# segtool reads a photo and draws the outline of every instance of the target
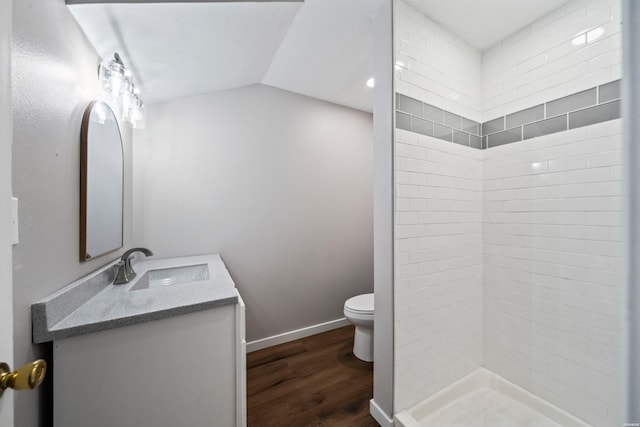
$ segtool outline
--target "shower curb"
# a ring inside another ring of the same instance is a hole
[[[395,415],[395,427],[424,427],[421,421],[445,406],[450,404],[455,400],[468,394],[483,388],[487,388],[499,392],[537,412],[564,427],[593,427],[585,422],[526,390],[508,381],[485,368],[479,368],[428,398],[418,403],[412,407]]]

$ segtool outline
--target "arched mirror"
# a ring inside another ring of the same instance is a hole
[[[80,261],[85,261],[123,247],[123,152],[121,136],[116,116],[106,102],[94,101],[88,105],[83,117],[81,132],[81,175],[80,188],[81,192],[80,215]]]

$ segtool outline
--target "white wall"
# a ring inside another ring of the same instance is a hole
[[[640,419],[640,407],[637,403],[640,399],[640,366],[637,362],[640,357],[640,313],[637,309],[640,304],[640,289],[637,285],[640,277],[640,265],[637,261],[640,250],[640,185],[640,169],[637,165],[640,161],[637,141],[640,129],[640,124],[635,120],[625,120],[623,124],[623,184],[624,192],[622,237],[623,245],[623,310],[624,325],[623,330],[623,364],[622,369],[625,374],[622,379],[623,417],[624,422]],[[640,4],[633,0],[623,0],[623,12],[627,22],[634,22],[634,25],[625,26],[623,33],[624,57],[624,72],[623,91],[626,95],[622,103],[623,117],[637,117],[640,97],[640,33],[638,23],[640,23]]]
[[[394,161],[393,156],[394,76],[393,59],[394,55],[393,32],[394,0],[385,0],[376,13],[373,20],[375,53],[374,58],[374,69],[375,83],[373,108],[374,112],[374,173],[373,177],[374,199],[374,281],[375,303],[374,336],[374,388],[370,406],[371,413],[381,426],[392,425],[393,421],[394,344],[394,285],[393,274],[394,270],[393,249],[393,169]]]
[[[262,85],[257,85],[154,105],[149,108],[146,130],[136,135],[135,159],[137,216],[143,223],[143,241],[159,258],[204,253],[220,253],[237,285],[247,306],[247,339],[251,341],[343,317],[343,303],[349,296],[373,291],[372,118],[369,114]]]
[[[489,120],[608,82],[621,78],[622,49],[621,44],[621,13],[619,0],[572,0],[560,8],[528,26],[482,53],[482,121]],[[572,40],[587,30],[594,30],[601,27],[604,31],[601,37],[585,43],[574,44]]]
[[[20,201],[20,244],[13,249],[14,300],[14,358],[16,365],[44,356],[50,360],[50,345],[35,346],[31,345],[31,327],[30,304],[116,258],[119,252],[81,264],[78,260],[79,230],[79,179],[80,133],[82,114],[89,101],[98,97],[97,67],[99,59],[62,0],[37,1],[13,1],[12,75],[13,135],[12,169],[13,193]],[[45,425],[51,418],[51,374],[37,391],[15,393],[16,426]],[[130,232],[131,220],[129,131],[123,129],[125,148],[125,246],[131,246]]]
[[[394,413],[400,412],[481,366],[482,360],[482,307],[480,303],[482,292],[482,192],[481,151],[410,132],[397,129],[395,136],[395,285],[395,332]],[[481,120],[481,69],[480,54],[451,33],[401,1],[396,1],[396,60],[404,64],[395,74],[396,93],[400,93],[477,121]]]

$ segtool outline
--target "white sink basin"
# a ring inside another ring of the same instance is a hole
[[[137,279],[135,283],[129,290],[130,291],[180,284],[203,281],[210,279],[208,264],[195,264],[197,265],[180,266],[158,269],[153,269],[147,271]]]

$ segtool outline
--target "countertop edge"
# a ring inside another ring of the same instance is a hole
[[[38,330],[34,323],[33,334],[33,343],[38,344],[71,337],[142,323],[159,320],[219,307],[237,304],[239,300],[236,292],[235,296],[208,301],[204,301],[192,304],[182,306],[178,306],[124,317],[59,329],[55,329],[55,325],[50,329],[45,327],[44,330]],[[39,307],[35,303],[31,309]]]

